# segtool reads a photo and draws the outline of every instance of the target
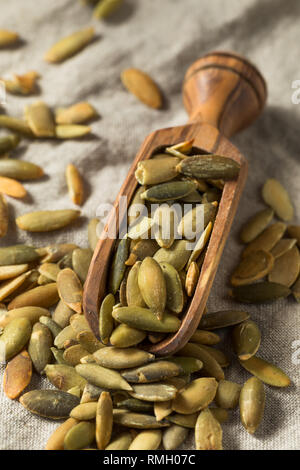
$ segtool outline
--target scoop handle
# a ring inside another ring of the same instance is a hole
[[[183,101],[190,118],[190,122],[201,121],[212,125],[221,131],[224,136],[229,137],[250,125],[260,114],[265,104],[267,96],[267,89],[265,81],[258,69],[245,58],[234,53],[217,51],[205,55],[192,64],[186,72],[183,88]]]

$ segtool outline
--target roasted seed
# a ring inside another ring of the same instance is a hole
[[[105,449],[106,450],[112,451],[119,450],[128,450],[129,447],[133,439],[133,435],[129,432],[124,432],[116,436]]]
[[[212,221],[210,221],[200,236],[194,247],[187,264],[187,268],[188,270],[192,262],[196,261],[199,269],[199,271],[204,261],[205,252],[203,251],[205,248],[209,239],[212,229],[213,226]]]
[[[93,16],[98,19],[106,18],[116,11],[122,4],[124,0],[99,0],[101,1],[97,1],[97,4],[93,12]]]
[[[109,290],[114,294],[116,293],[120,285],[124,275],[126,267],[125,262],[128,257],[128,239],[124,238],[119,243],[116,251],[114,255],[112,264],[111,266],[109,282]]]
[[[300,247],[300,226],[294,225],[289,225],[287,228],[287,232],[288,234],[291,238],[295,238],[297,241],[298,246]]]
[[[62,228],[68,225],[78,218],[80,211],[68,209],[64,210],[51,210],[31,212],[17,218],[16,221],[17,224],[20,229],[32,232],[47,232],[57,230]]]
[[[272,364],[256,356],[252,356],[252,357],[245,361],[240,360],[240,364],[249,372],[255,376],[263,382],[269,385],[276,387],[286,387],[290,385],[291,381],[289,377],[279,368]]]
[[[96,438],[97,448],[103,451],[108,444],[109,444],[111,437],[113,425],[113,407],[111,397],[109,393],[104,390],[101,394],[97,404],[96,417]]]
[[[156,420],[155,416],[139,413],[128,412],[125,410],[119,410],[113,409],[113,415],[114,423],[127,427],[135,429],[153,429],[165,427],[169,426],[168,422],[163,420],[159,421]]]
[[[253,434],[258,427],[262,419],[264,413],[265,401],[265,393],[263,384],[257,377],[252,377],[245,383],[241,391],[240,396],[240,415],[241,421],[244,427],[248,433]]]
[[[183,310],[184,304],[184,295],[181,280],[179,275],[175,268],[171,264],[162,262],[160,264],[165,280],[167,297],[166,300],[166,307],[173,312],[179,314]]]
[[[87,102],[79,102],[67,108],[61,109],[57,111],[56,116],[56,124],[80,124],[96,117],[97,113],[93,107]]]
[[[77,332],[73,329],[71,325],[68,325],[56,336],[54,340],[54,344],[57,348],[62,349],[64,345],[64,343],[68,340],[76,340],[77,334]]]
[[[83,201],[83,184],[81,176],[76,166],[72,164],[68,164],[66,170],[66,179],[70,197],[74,204],[81,205],[82,205]]]
[[[217,179],[221,178],[227,180],[236,179],[239,173],[240,167],[238,163],[231,159],[227,157],[215,155],[197,155],[185,159],[181,161],[177,167],[177,171],[189,177],[194,177],[200,179]]]
[[[186,264],[190,256],[191,252],[189,248],[190,243],[186,240],[176,240],[169,249],[164,248],[160,248],[155,254],[153,258],[159,263],[165,262],[170,264],[178,271],[182,270]]]
[[[31,333],[31,325],[30,321],[26,318],[14,318],[6,325],[2,334],[0,337],[0,344],[4,353],[6,360],[9,360],[21,351],[27,343],[30,337]]]
[[[0,48],[3,48],[7,46],[10,46],[17,43],[19,41],[19,37],[18,33],[7,30],[1,29],[0,32]]]
[[[83,348],[88,351],[88,353],[92,354],[99,349],[103,347],[102,343],[99,342],[91,331],[82,331],[77,334],[76,338],[79,342],[82,347]]]
[[[290,289],[286,286],[273,282],[262,282],[249,285],[241,286],[236,286],[230,291],[230,295],[236,300],[240,302],[249,303],[256,303],[269,302],[274,301],[280,298],[285,298],[291,293]]]
[[[88,237],[89,245],[92,251],[94,251],[98,242],[101,232],[101,224],[99,220],[100,219],[94,218],[92,219],[91,219],[88,225]]]
[[[226,409],[230,409],[234,408],[238,405],[240,393],[242,387],[238,384],[230,381],[225,380],[221,380],[219,383],[215,399],[217,405],[221,408]]]
[[[9,280],[3,282],[0,286],[0,301],[4,300],[5,299],[11,294],[15,292],[24,282],[29,276],[31,272],[26,272],[13,279],[9,279]]]
[[[197,411],[199,411],[206,407],[212,402],[215,397],[218,385],[216,379],[212,378],[200,378],[195,380],[194,380],[183,389],[179,391],[172,403],[172,407],[175,412],[183,414],[191,414]]]
[[[194,429],[196,424],[197,418],[199,414],[197,411],[196,413],[188,414],[186,414],[174,413],[166,418],[170,422],[186,428]]]
[[[250,284],[257,280],[261,279],[271,272],[273,268],[274,264],[274,260],[273,255],[265,251],[261,250],[256,252],[251,253],[243,258],[238,266],[234,271],[231,277],[231,283],[233,286],[244,285]]]
[[[115,301],[113,294],[108,294],[103,300],[101,304],[99,316],[99,330],[100,338],[103,344],[108,344],[110,336],[113,330],[114,322],[112,316],[112,312]]]
[[[25,120],[20,119],[6,115],[2,114],[0,117],[0,127],[3,127],[11,130],[18,133],[24,134],[24,136],[29,137],[33,137],[33,134],[29,126]],[[7,176],[11,176],[9,175],[4,175]]]
[[[141,194],[142,199],[144,199],[148,201],[161,203],[162,202],[176,200],[181,199],[186,196],[197,188],[196,182],[187,180],[185,181],[173,181],[157,185],[151,187]]]
[[[179,235],[189,240],[194,240],[197,235],[203,232],[209,222],[213,221],[215,216],[218,204],[217,202],[211,202],[213,203],[199,204],[194,208],[186,213],[182,218],[178,226],[178,231]],[[202,239],[202,245],[204,242],[203,237]]]
[[[284,239],[279,240],[279,242],[272,248],[271,253],[275,259],[278,258],[294,247],[297,242],[297,240],[295,239],[286,239],[282,238]]]
[[[132,390],[132,388],[121,376],[117,371],[108,369],[101,366],[97,364],[78,364],[75,368],[77,373],[86,379],[90,383],[99,387],[103,387],[108,389],[119,390]]]
[[[85,29],[78,31],[64,38],[59,41],[49,49],[45,56],[45,61],[53,63],[62,62],[75,54],[85,47],[87,44],[91,42],[94,36],[94,28],[90,27]]]
[[[35,306],[47,308],[51,306],[57,302],[59,297],[58,296],[56,283],[50,283],[45,285],[34,288],[23,293],[14,298],[8,305],[8,310],[14,309],[27,306]]]
[[[194,343],[198,343],[208,345],[214,345],[219,343],[221,339],[218,335],[209,331],[197,329],[190,339],[190,341]]]
[[[273,224],[267,228],[250,243],[247,246],[243,251],[242,256],[245,257],[257,251],[261,250],[269,252],[278,242],[282,237],[286,229],[286,223],[278,222]]]
[[[114,309],[112,316],[116,320],[125,323],[130,326],[134,328],[150,331],[159,332],[176,332],[179,328],[180,324],[180,320],[176,316],[166,313],[165,313],[161,321],[155,316],[151,310],[144,308],[138,307],[132,306],[134,307],[123,307]]]
[[[278,283],[288,287],[292,286],[297,279],[299,274],[300,268],[300,255],[297,246],[293,246],[292,248],[282,255],[275,260],[273,269],[270,272],[268,276],[268,281]]]
[[[213,415],[209,409],[205,409],[198,416],[195,428],[195,441],[197,450],[222,450],[222,429],[219,422],[215,419]]]
[[[15,399],[19,397],[24,390],[29,384],[31,380],[32,374],[32,363],[29,354],[24,350],[16,356],[10,361],[8,363],[5,370],[3,378],[3,390],[7,397],[11,399]]]
[[[78,345],[75,345],[71,346],[64,351],[63,357],[66,362],[72,366],[75,366],[80,363],[81,358],[82,358],[88,355],[88,351],[83,348],[82,346],[77,344]]]
[[[104,389],[96,386],[89,383],[87,383],[84,388],[81,399],[81,403],[97,402],[99,398],[101,393]]]
[[[135,368],[122,372],[122,376],[129,382],[138,383],[145,383],[156,382],[164,380],[168,378],[180,375],[184,372],[181,366],[175,363],[170,362],[166,361],[159,361],[136,368]],[[128,362],[128,368],[130,365]]]
[[[144,301],[153,313],[160,319],[162,318],[165,309],[167,298],[167,293],[165,276],[163,272],[162,268],[159,263],[152,258],[148,257],[143,260],[139,269],[138,276],[138,285]]]
[[[145,351],[135,348],[126,348],[104,347],[93,354],[94,357],[97,363],[104,367],[112,369],[122,369],[126,368],[137,367],[152,361],[155,359],[155,356]]]
[[[202,348],[198,345],[192,343],[188,343],[179,351],[180,355],[185,356],[196,358],[200,360],[203,364],[203,370],[209,377],[214,377],[218,380],[224,380],[224,373],[221,367],[214,357],[208,352]]]
[[[30,128],[35,136],[40,137],[55,137],[55,125],[53,116],[51,111],[49,107],[42,101],[37,102],[32,104],[26,108],[26,119],[28,123]]]
[[[211,313],[203,316],[200,321],[199,328],[206,330],[212,330],[226,327],[235,325],[240,323],[248,319],[249,315],[247,312],[235,310],[225,310]]]
[[[191,357],[182,357],[176,356],[178,357],[171,357],[166,360],[170,361],[178,366],[181,370],[180,375],[188,375],[197,372],[203,368],[203,364],[201,360]]]
[[[40,77],[38,73],[34,71],[30,71],[22,75],[18,75],[14,74],[13,78],[9,80],[4,79],[3,81],[5,86],[6,91],[13,94],[26,96],[38,91],[37,90],[37,81]]]
[[[63,391],[67,391],[76,386],[79,386],[82,391],[86,384],[86,380],[77,373],[74,368],[68,365],[62,364],[48,364],[44,370],[50,382],[56,387]]]
[[[78,423],[78,421],[72,418],[69,418],[56,429],[52,434],[48,440],[46,445],[45,450],[64,450],[64,440],[65,436],[70,429]]]
[[[251,320],[248,320],[238,325],[233,329],[232,336],[233,343],[234,349],[240,360],[246,360],[253,356],[258,350],[260,345],[261,339],[261,334],[259,329],[256,323]]]
[[[11,178],[0,176],[0,192],[9,196],[16,198],[22,198],[26,196],[26,191],[23,185],[19,182]]]
[[[188,429],[178,425],[174,424],[165,430],[162,438],[163,446],[165,450],[174,450],[180,447],[181,444],[185,441],[188,436],[189,432]]]
[[[187,272],[185,283],[185,287],[187,295],[190,297],[192,296],[194,292],[199,278],[200,272],[197,263],[193,261],[190,265]]]
[[[91,422],[87,421],[82,421],[69,429],[64,438],[64,450],[75,450],[82,449],[92,444],[95,439],[95,424]]]
[[[135,176],[138,182],[142,185],[153,185],[161,183],[174,179],[177,175],[176,166],[179,162],[179,158],[169,157],[170,158],[155,159],[151,159],[143,161],[138,163],[137,168],[135,172]]]
[[[71,410],[70,416],[80,421],[85,420],[90,420],[95,418],[96,416],[97,402],[92,402],[88,403],[82,403]]]
[[[77,248],[72,253],[72,265],[75,272],[83,284],[85,282],[92,257],[92,252],[89,248],[85,249]]]
[[[253,216],[243,227],[240,234],[240,238],[243,243],[247,243],[251,242],[263,232],[273,218],[274,214],[273,210],[269,208],[264,209]]]
[[[78,313],[82,313],[82,296],[83,294],[82,285],[78,277],[74,271],[69,268],[65,268],[59,272],[57,279],[57,287],[59,296],[64,303],[73,310]]]
[[[10,323],[13,319],[25,317],[30,321],[33,326],[37,322],[42,315],[50,316],[49,311],[43,308],[31,306],[23,307],[11,310],[3,313],[0,317],[0,328],[5,326]]]
[[[120,348],[125,348],[137,345],[144,340],[146,336],[145,332],[129,326],[123,323],[118,325],[116,329],[112,332],[110,339],[110,343],[114,346]]]
[[[62,329],[53,319],[48,317],[49,316],[41,316],[39,320],[43,325],[47,326],[47,327],[51,332],[54,338],[62,331]]]
[[[28,347],[28,352],[32,361],[34,367],[37,372],[41,374],[48,363],[51,362],[52,353],[50,349],[53,343],[52,335],[49,329],[44,325],[38,322],[33,326],[31,335]]]
[[[153,218],[155,225],[155,231],[154,235],[158,245],[163,248],[170,248],[174,242],[175,234],[175,221],[177,226],[176,214],[173,208],[166,204],[161,204],[155,211]]]
[[[27,409],[31,412],[40,416],[53,419],[57,419],[68,418],[71,410],[79,404],[79,399],[73,395],[59,390],[33,390],[22,395],[19,402]]]
[[[127,398],[123,400],[122,400],[117,403],[117,407],[122,409],[124,408],[130,411],[137,412],[147,413],[148,412],[153,412],[153,405],[152,403],[133,398]]]
[[[28,263],[36,260],[40,257],[37,252],[33,247],[25,245],[14,245],[16,246],[4,247],[0,247],[0,266],[6,266],[15,264],[19,264]]]
[[[141,101],[148,106],[155,109],[161,108],[162,104],[162,97],[160,92],[157,86],[154,82],[150,76],[140,70],[134,68],[130,68],[122,71],[121,75],[121,79],[124,86]]]
[[[265,202],[267,204],[273,209],[278,217],[285,221],[289,221],[293,218],[294,210],[287,192],[280,182],[275,179],[268,179],[263,186],[262,195]]]
[[[162,437],[162,433],[161,430],[146,430],[141,432],[134,438],[129,447],[128,450],[132,451],[143,450],[157,450],[160,445]]]

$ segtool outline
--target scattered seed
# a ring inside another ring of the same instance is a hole
[[[289,221],[293,218],[294,210],[287,192],[280,182],[274,179],[268,179],[263,186],[262,195],[265,202],[268,205],[273,209],[278,217],[285,221]]]
[[[240,361],[240,363],[247,371],[251,373],[263,382],[269,385],[276,387],[286,387],[290,385],[291,381],[289,377],[279,368],[272,364],[256,356],[253,356],[247,360]]]
[[[24,350],[16,356],[10,361],[8,363],[5,370],[3,378],[3,386],[4,392],[8,398],[13,399],[17,399],[29,384],[31,380],[32,374],[32,363],[28,352]]]
[[[265,393],[263,384],[257,377],[252,377],[245,383],[241,391],[240,396],[240,415],[241,421],[244,427],[249,434],[254,434],[260,423],[262,419],[264,413],[265,401]]]

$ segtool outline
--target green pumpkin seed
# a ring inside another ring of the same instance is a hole
[[[131,368],[137,367],[152,361],[155,359],[155,356],[145,351],[135,348],[126,348],[104,347],[93,354],[94,357],[97,363],[104,367],[112,369],[118,369]]]
[[[189,248],[190,243],[186,240],[176,240],[169,249],[164,248],[160,248],[155,254],[152,259],[156,260],[160,264],[164,262],[170,264],[178,271],[182,270],[186,264],[191,254],[191,250]]]
[[[168,401],[160,402],[154,402],[154,413],[157,421],[161,421],[162,420],[168,416],[173,412],[172,407],[172,400],[166,400]]]
[[[98,19],[106,18],[116,11],[122,4],[124,0],[99,0],[93,12],[93,16]]]
[[[110,442],[110,444],[104,449],[109,451],[122,450],[128,450],[129,447],[133,439],[132,433],[128,432],[123,432]]]
[[[143,260],[147,257],[153,257],[153,256],[159,248],[159,247],[155,240],[149,239],[144,239],[146,240],[142,240],[136,241],[134,246],[131,250],[130,257],[126,261],[126,265],[132,265],[138,260],[142,261]]]
[[[18,318],[23,318],[21,317],[27,318],[30,322],[32,326],[37,322],[42,315],[50,316],[50,312],[43,308],[29,306],[31,307],[24,307],[7,311],[6,311],[0,315],[0,328],[2,328],[9,324],[13,319]]]
[[[152,258],[148,257],[142,261],[138,273],[138,285],[143,299],[152,312],[160,319],[162,318],[165,309],[167,297],[166,282],[164,274],[161,267],[159,263]]]
[[[57,305],[54,312],[52,317],[53,321],[57,324],[62,328],[64,328],[69,324],[70,318],[74,313],[74,311],[67,306],[62,300],[60,300]]]
[[[299,304],[300,300],[300,276],[295,283],[292,288],[292,293],[295,299]],[[1,316],[0,318],[0,326],[1,324]]]
[[[198,343],[208,345],[213,345],[218,344],[221,340],[221,338],[216,334],[209,331],[197,329],[190,339],[190,341],[194,343]]]
[[[151,187],[141,194],[142,199],[153,202],[162,202],[176,200],[181,199],[186,196],[197,188],[197,184],[193,181],[175,181],[164,183]]]
[[[73,314],[70,319],[70,324],[73,329],[77,334],[82,332],[85,331],[90,331],[90,329],[89,324],[84,315],[77,313],[75,314]]]
[[[163,402],[175,398],[177,393],[177,389],[174,385],[170,385],[165,383],[151,383],[149,384],[136,384],[132,385],[133,391],[129,392],[132,397],[146,401],[155,402]]]
[[[278,283],[288,287],[292,286],[297,279],[300,271],[300,255],[297,246],[293,246],[289,251],[279,257],[275,261],[274,266],[268,276],[268,281]]]
[[[79,422],[73,418],[69,418],[58,427],[50,437],[46,445],[45,450],[64,450],[64,440],[65,436],[69,430],[70,429]]]
[[[88,446],[94,442],[95,438],[95,424],[91,422],[87,421],[82,421],[71,428],[66,434],[64,440],[64,450],[78,450]]]
[[[183,414],[191,414],[197,411],[199,411],[208,406],[213,400],[216,394],[218,384],[215,378],[205,378],[207,377],[194,380],[190,383],[183,389],[179,391],[177,395],[174,399],[172,403],[172,408],[175,412]]]
[[[99,328],[100,338],[103,344],[107,344],[110,336],[113,330],[114,324],[112,316],[112,312],[115,301],[113,294],[108,294],[103,300],[101,304],[99,316]]]
[[[92,251],[94,251],[98,242],[101,232],[101,224],[99,220],[100,219],[94,218],[89,221],[88,228],[88,237],[89,245]]]
[[[77,332],[70,326],[72,325],[68,325],[56,336],[54,340],[54,344],[58,349],[62,349],[64,345],[64,343],[68,340],[76,340],[77,334]]]
[[[63,351],[58,349],[54,347],[51,347],[50,349],[53,355],[57,365],[58,364],[68,365],[64,359],[63,356]]]
[[[274,264],[274,260],[273,256],[269,253],[265,251],[259,250],[261,251],[254,252],[243,258],[238,266],[234,271],[231,277],[231,283],[233,286],[244,285],[250,284],[257,280],[261,279],[271,272],[273,268]]]
[[[141,263],[142,262],[136,262],[132,267],[129,272],[127,279],[126,288],[126,297],[127,305],[130,306],[134,305],[137,306],[141,307],[145,307],[146,305],[144,301],[138,285],[138,275]]]
[[[147,451],[152,450],[157,450],[160,445],[162,437],[162,433],[161,430],[146,430],[139,433],[133,440],[130,445],[128,450],[131,451],[143,450]]]
[[[206,345],[200,344],[195,345],[197,346],[211,355],[218,363],[222,368],[229,366],[230,362],[227,356],[220,350]]]
[[[55,137],[55,125],[53,116],[51,111],[49,107],[42,101],[37,102],[32,104],[26,108],[26,119],[28,123],[30,128],[35,136],[40,137]]]
[[[9,219],[8,206],[5,198],[3,194],[0,194],[0,238],[5,236],[7,233],[9,223]]]
[[[294,247],[297,242],[297,240],[295,239],[282,239],[272,248],[271,253],[275,259],[278,258],[283,255],[288,251]]]
[[[19,37],[18,33],[2,29],[0,31],[0,47],[3,48],[7,46],[10,46],[17,43],[19,41]]]
[[[125,348],[137,345],[144,340],[146,336],[145,332],[129,326],[125,324],[119,324],[113,332],[110,338],[110,343],[114,346],[120,348]]]
[[[48,328],[51,332],[54,338],[62,331],[62,329],[53,319],[48,317],[49,316],[41,316],[39,320],[42,324],[48,327]]]
[[[152,218],[146,217],[142,217],[136,221],[129,229],[128,233],[128,237],[132,240],[144,239],[149,237],[151,229],[154,224],[154,220]]]
[[[165,379],[183,374],[185,372],[180,365],[171,362],[165,361],[159,361],[149,364],[122,372],[122,376],[129,382],[138,383],[144,383],[157,382]],[[127,367],[130,367],[129,363]]]
[[[287,192],[280,182],[275,179],[268,179],[263,186],[262,195],[265,202],[268,205],[273,209],[278,217],[285,221],[289,221],[293,218],[294,214],[294,210]]]
[[[138,182],[142,185],[156,185],[160,183],[164,183],[173,179],[178,175],[177,171],[175,169],[180,160],[178,158],[170,157],[169,158],[155,159],[149,159],[138,163],[137,168],[135,172],[135,176]]]
[[[200,413],[196,423],[195,430],[195,438],[196,450],[223,450],[222,443],[222,429],[219,422],[215,419],[213,415],[209,409],[205,409]]]
[[[0,155],[2,155],[12,150],[17,147],[21,140],[19,135],[17,134],[12,134],[0,138]]]
[[[60,269],[57,264],[51,263],[45,263],[38,267],[39,272],[44,276],[53,281],[56,282],[58,274],[60,270]]]
[[[52,353],[50,349],[53,343],[52,335],[49,329],[44,324],[37,322],[33,327],[28,347],[28,352],[29,354],[35,369],[40,375],[49,362],[51,362]]]
[[[59,261],[66,255],[72,253],[73,250],[77,248],[77,245],[69,243],[64,243],[66,244],[56,244],[50,245],[42,249],[43,251],[44,252],[40,255],[43,256],[42,263],[55,263]],[[39,249],[36,250],[39,252]]]
[[[116,251],[114,255],[110,271],[109,282],[109,290],[112,294],[116,294],[117,290],[119,289],[120,285],[125,273],[126,267],[125,262],[128,257],[128,239],[122,239],[119,243]]]
[[[162,320],[160,320],[155,316],[151,310],[139,307],[132,306],[134,307],[126,307],[116,308],[113,312],[113,318],[118,321],[126,324],[134,328],[150,331],[167,333],[175,332],[179,329],[180,325],[180,320],[176,316],[166,313],[164,315]]]
[[[94,36],[94,27],[90,27],[76,32],[64,38],[59,41],[49,49],[45,56],[45,60],[48,62],[53,63],[61,62],[67,59],[77,53],[81,50],[87,45],[91,42]]]
[[[97,448],[103,451],[108,444],[109,444],[111,437],[113,425],[113,406],[111,398],[109,392],[103,391],[101,394],[97,404],[96,417],[96,438]]]
[[[174,413],[171,415],[167,417],[167,421],[169,421],[169,422],[186,428],[193,429],[195,428],[196,423],[199,412],[195,412],[197,413],[186,414]]]
[[[119,410],[113,409],[113,417],[114,423],[127,427],[135,429],[155,429],[169,426],[169,422],[162,420],[157,422],[155,416],[139,413],[128,412],[125,410]]]
[[[262,250],[267,252],[271,250],[278,242],[282,237],[286,229],[286,223],[278,222],[273,224],[267,228],[250,243],[247,246],[242,253],[242,257],[246,257],[254,252]]]
[[[127,398],[117,403],[117,407],[122,409],[124,408],[130,411],[137,412],[147,413],[148,412],[153,412],[153,406],[154,405],[149,402],[147,402],[133,398]]]
[[[67,348],[64,352],[63,357],[66,362],[71,366],[75,366],[80,363],[80,359],[88,355],[88,351],[84,349],[81,345],[74,345]]]
[[[294,225],[289,225],[287,228],[287,232],[289,236],[289,237],[294,238],[297,240],[297,243],[300,248],[300,226]]]
[[[77,373],[74,368],[69,365],[61,364],[48,364],[44,370],[49,381],[56,387],[63,391],[67,391],[76,386],[80,387],[81,390],[83,390],[86,384],[86,380]]]
[[[163,446],[165,450],[176,450],[187,438],[189,433],[188,429],[178,425],[174,424],[165,430],[162,438]]]
[[[259,329],[256,323],[250,320],[248,320],[238,325],[233,329],[232,336],[233,343],[234,349],[240,360],[246,360],[253,356],[258,350],[260,345],[261,339],[261,334]]]
[[[209,239],[212,229],[213,225],[211,221],[210,221],[200,236],[189,258],[187,265],[187,270],[188,270],[193,262],[198,260],[199,257],[203,251]],[[200,265],[199,267],[197,263],[198,269],[200,272]],[[204,257],[201,263],[201,265],[204,260]]]
[[[102,343],[99,342],[91,331],[82,331],[77,334],[76,339],[80,344],[82,348],[84,348],[88,353],[92,354],[96,351],[103,347]]]
[[[4,266],[16,264],[22,264],[31,262],[36,260],[40,257],[34,248],[30,246],[24,245],[14,245],[16,246],[4,247],[0,247],[0,266]]]
[[[30,321],[26,318],[14,318],[6,325],[2,334],[0,337],[0,345],[5,355],[5,359],[9,360],[22,350],[28,341],[30,337],[31,333],[31,325]]]
[[[174,242],[175,232],[175,220],[177,225],[176,215],[174,209],[167,204],[161,204],[155,211],[153,218],[155,225],[155,231],[154,235],[158,245],[163,248],[170,248]]]
[[[212,330],[226,327],[235,325],[240,323],[248,319],[249,315],[247,312],[235,310],[225,310],[223,311],[219,311],[204,315],[201,319],[199,326],[199,328],[206,330]]]
[[[263,384],[260,380],[255,377],[252,377],[245,383],[241,391],[240,396],[240,415],[241,421],[244,427],[249,434],[254,434],[260,423],[262,419],[264,413],[265,401],[265,393]]]
[[[81,403],[97,402],[101,394],[104,389],[96,386],[89,383],[87,383],[84,388],[83,391],[80,404]]]
[[[72,265],[75,272],[83,284],[85,282],[90,264],[92,257],[93,252],[89,249],[84,249],[76,248],[72,253]]]
[[[197,372],[203,368],[203,364],[201,360],[190,357],[181,357],[177,356],[179,357],[173,357],[167,358],[167,360],[177,365],[181,370],[180,374],[177,375],[183,375],[181,374],[188,375]]]
[[[82,298],[83,292],[82,285],[78,277],[74,271],[69,268],[65,268],[59,272],[57,279],[57,286],[60,299],[69,307],[73,310],[78,313],[82,313]]]
[[[173,312],[179,314],[183,310],[184,304],[184,297],[181,280],[179,275],[175,268],[171,264],[165,263],[160,264],[165,280],[167,294],[166,307]]]
[[[27,137],[33,137],[33,135],[32,131],[26,121],[17,118],[2,114],[1,116],[0,114],[0,127],[3,127],[11,130],[15,132],[20,133]],[[6,176],[8,175],[4,175],[2,176]]]
[[[12,300],[8,305],[9,310],[27,306],[37,306],[47,308],[55,304],[58,300],[58,296],[56,283],[50,283],[50,284],[39,286],[33,289],[27,291],[19,295]]]
[[[239,302],[250,303],[256,303],[269,302],[274,301],[280,298],[285,298],[291,293],[290,289],[286,286],[273,282],[263,282],[244,286],[236,286],[230,291],[230,295]]]
[[[53,419],[57,419],[68,418],[71,410],[79,404],[79,399],[73,395],[59,390],[33,390],[22,395],[19,402],[27,409],[31,412],[40,416]]]
[[[178,172],[186,176],[201,179],[217,179],[221,178],[227,180],[236,179],[238,176],[240,168],[239,164],[233,160],[227,157],[215,155],[196,155],[182,160],[176,168]]]
[[[274,214],[273,210],[269,208],[264,209],[253,216],[243,227],[240,234],[240,238],[243,243],[247,243],[251,242],[261,234],[266,228],[273,218]]]
[[[108,369],[101,366],[97,364],[78,364],[75,368],[77,373],[83,377],[89,382],[94,385],[114,390],[132,390],[132,388],[121,376],[117,371]]]
[[[194,240],[196,236],[200,233],[205,229],[209,222],[213,221],[215,217],[218,204],[217,202],[211,202],[213,203],[199,204],[194,208],[185,214],[182,218],[178,226],[178,233],[183,237],[189,240]]]
[[[242,387],[238,384],[227,380],[223,380],[219,382],[219,383],[215,399],[216,403],[220,408],[225,409],[233,409],[238,405],[239,401],[240,392]]]
[[[129,207],[128,208],[128,225],[131,227],[136,220],[143,214],[146,209],[145,202],[141,197],[141,194],[146,190],[145,186],[141,186],[136,190],[132,199]]]
[[[286,387],[290,385],[291,381],[289,377],[279,368],[272,364],[256,356],[252,356],[252,357],[245,361],[240,360],[240,364],[249,372],[255,376],[263,382],[269,385],[276,387]]]
[[[192,343],[188,343],[179,351],[180,355],[185,356],[192,357],[200,360],[203,364],[203,370],[209,377],[214,377],[218,380],[224,380],[224,373],[221,367],[214,357],[208,352],[202,348],[198,345]]]
[[[47,232],[57,230],[62,228],[68,225],[78,218],[80,211],[76,210],[66,209],[68,210],[61,210],[41,211],[31,212],[17,218],[16,221],[17,224],[20,229],[32,232]]]

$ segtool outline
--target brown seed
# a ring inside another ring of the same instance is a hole
[[[193,261],[190,265],[187,272],[185,284],[186,294],[190,297],[192,296],[194,292],[199,278],[200,272],[197,263]]]
[[[289,235],[291,238],[295,238],[297,241],[298,246],[300,247],[300,226],[294,225],[289,225],[287,229],[288,236]]]
[[[18,198],[22,198],[26,196],[26,191],[23,185],[19,182],[11,178],[3,177],[5,176],[0,176],[0,192],[12,197]]]
[[[24,350],[16,356],[10,361],[8,363],[5,370],[3,380],[3,386],[4,392],[8,398],[13,399],[17,399],[29,384],[31,380],[32,372],[32,363],[29,354]]]
[[[16,265],[0,266],[0,281],[14,278],[27,271],[29,266],[28,264],[19,264],[21,265]]]
[[[195,441],[197,450],[222,450],[222,429],[219,422],[216,420],[210,410],[207,408],[200,413],[197,419],[195,430]]]
[[[62,228],[68,225],[78,218],[81,212],[77,210],[67,209],[64,210],[49,210],[32,212],[18,217],[16,220],[16,222],[19,228],[31,232],[47,232],[57,230]]]
[[[33,365],[36,371],[41,374],[48,363],[51,362],[52,354],[51,349],[50,349],[53,344],[53,338],[51,333],[49,329],[44,324],[37,322],[33,327],[28,347],[28,352],[33,363]]]
[[[280,182],[275,179],[268,179],[263,186],[262,195],[265,202],[274,209],[275,212],[278,217],[285,221],[289,221],[293,218],[294,210],[287,192]]]
[[[76,32],[64,38],[59,41],[49,49],[45,56],[45,61],[52,63],[62,62],[75,54],[84,48],[87,44],[91,42],[94,36],[94,27],[90,27]]]
[[[51,283],[36,287],[21,294],[14,298],[8,305],[8,310],[10,310],[28,306],[35,306],[40,307],[47,308],[51,306],[57,302],[59,298],[56,283]]]
[[[42,101],[37,102],[32,104],[26,108],[26,119],[31,129],[35,136],[40,137],[55,137],[55,125],[53,116],[51,111],[49,107]]]
[[[162,97],[160,92],[157,86],[151,78],[150,76],[140,70],[133,68],[128,68],[130,69],[123,70],[121,74],[121,79],[124,86],[142,102],[150,107],[155,108],[161,108],[162,104]]]
[[[9,221],[8,214],[8,206],[3,194],[0,193],[0,238],[5,236],[7,232],[8,228]]]
[[[251,253],[243,258],[240,263],[234,271],[231,277],[231,283],[233,286],[250,284],[257,280],[261,279],[271,272],[273,268],[274,264],[274,260],[273,255],[265,251],[261,250],[256,252]]]
[[[83,183],[82,178],[76,166],[72,164],[68,164],[66,170],[66,179],[70,197],[74,204],[81,205],[82,205],[83,201]]]
[[[2,48],[16,44],[19,40],[19,35],[18,33],[7,30],[1,29],[0,32],[0,48]]]
[[[252,377],[246,381],[241,391],[240,396],[240,415],[241,421],[244,427],[250,434],[254,434],[260,423],[262,419],[264,411],[265,403],[265,393],[263,384],[257,377]]]
[[[262,250],[267,252],[271,250],[282,237],[286,229],[286,223],[278,222],[273,224],[267,228],[250,243],[247,246],[242,253],[242,257],[245,257],[252,253],[256,251]]]
[[[300,255],[297,246],[293,246],[292,248],[282,255],[275,260],[274,266],[268,276],[268,280],[271,282],[275,282],[284,285],[288,287],[292,286],[298,277],[300,269]]]
[[[97,448],[103,451],[108,444],[109,444],[111,437],[113,425],[113,406],[110,394],[104,391],[101,394],[97,404],[96,417],[96,438]]]
[[[59,274],[57,280],[57,285],[59,296],[63,302],[67,305],[73,310],[78,313],[82,313],[82,299],[83,291],[81,283],[78,277],[72,269],[68,268],[64,268]]]
[[[53,432],[48,440],[46,445],[45,450],[64,450],[64,440],[65,436],[69,430],[70,429],[77,424],[79,424],[77,420],[71,417],[72,418],[69,418],[63,423]]]
[[[56,113],[56,124],[80,124],[89,120],[96,117],[97,113],[93,107],[87,102],[79,102],[67,108],[61,109]]]

